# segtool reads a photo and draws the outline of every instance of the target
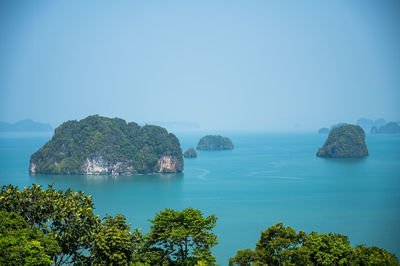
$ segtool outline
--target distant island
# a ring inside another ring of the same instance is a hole
[[[331,130],[327,139],[323,146],[319,149],[316,155],[319,157],[334,158],[352,158],[363,157],[368,155],[368,151],[365,142],[365,134],[363,130],[360,126],[354,125],[342,125],[344,126],[337,127]]]
[[[359,118],[356,123],[361,127],[362,127],[365,132],[370,132],[374,127],[378,129],[383,126],[387,124],[388,123],[384,120],[386,119],[381,118],[374,120],[366,118]]]
[[[385,125],[380,127],[379,129],[375,128],[375,127],[371,129],[371,133],[375,133],[392,134],[396,134],[400,133],[400,127],[398,123],[394,122],[390,122]]]
[[[325,128],[320,128],[318,131],[319,134],[328,134],[330,130],[329,129],[324,127]]]
[[[183,156],[186,158],[195,158],[197,157],[197,153],[195,149],[192,147],[188,149],[184,152]]]
[[[46,123],[44,123],[36,122],[31,119],[25,119],[14,123],[10,123],[0,122],[0,132],[32,132],[41,131],[39,132],[48,131],[52,131],[53,129],[51,125]]]
[[[370,131],[371,134],[375,134],[379,133],[377,128],[374,126],[373,126]]]
[[[146,125],[142,127],[134,122],[126,123],[124,119],[102,117],[97,115],[93,115],[79,121],[69,121],[56,128],[52,139],[31,156],[29,172],[33,174],[37,173],[46,174],[97,174],[124,175],[154,173],[174,173],[183,171],[183,163],[182,152],[179,141],[176,136],[159,126]]]
[[[201,138],[196,148],[196,149],[201,150],[214,150],[212,151],[219,150],[230,150],[234,148],[232,141],[229,138],[218,135],[208,135]]]

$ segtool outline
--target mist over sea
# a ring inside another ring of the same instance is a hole
[[[184,173],[175,175],[97,176],[78,176],[28,175],[29,156],[50,139],[50,136],[14,136],[10,134],[0,136],[0,184],[5,185],[10,183],[22,188],[33,183],[45,185],[53,183],[57,189],[65,189],[82,190],[93,196],[97,215],[123,213],[134,227],[143,228],[143,232],[148,232],[150,224],[147,220],[153,218],[156,213],[164,208],[183,209],[190,206],[200,209],[207,215],[214,214],[219,218],[215,230],[219,237],[219,243],[213,250],[219,264],[225,265],[238,249],[253,248],[262,230],[281,221],[297,230],[340,233],[348,236],[352,245],[364,243],[369,246],[378,246],[400,255],[400,174],[400,135],[367,135],[366,140],[370,155],[363,159],[325,159],[316,157],[315,153],[328,136],[309,133],[243,133],[232,132],[223,134],[233,140],[235,150],[214,152],[198,151],[197,159],[185,159]],[[190,147],[195,147],[199,139],[205,133],[177,133],[183,151]]]

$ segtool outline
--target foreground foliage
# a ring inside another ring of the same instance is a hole
[[[142,234],[140,229],[131,230],[130,224],[127,224],[125,216],[118,214],[113,217],[108,215],[102,220],[93,213],[94,206],[91,196],[86,196],[83,191],[74,192],[70,189],[65,191],[55,190],[51,184],[46,191],[40,185],[33,185],[20,190],[16,186],[9,185],[1,187],[0,194],[0,265],[61,265],[73,263],[80,265],[192,265],[201,264],[212,265],[215,260],[210,250],[217,242],[216,235],[211,232],[215,225],[217,218],[213,215],[206,217],[198,210],[191,208],[180,211],[176,211],[167,209],[157,214],[152,223],[150,234]]]
[[[218,219],[213,215],[205,217],[200,210],[189,208],[179,211],[165,209],[155,215],[148,234],[143,234],[139,228],[131,229],[131,225],[127,223],[125,216],[117,213],[114,217],[107,215],[102,219],[93,213],[94,207],[91,196],[85,195],[82,191],[74,192],[70,189],[64,190],[55,190],[51,184],[46,191],[40,185],[33,185],[20,190],[16,186],[8,185],[0,188],[0,265],[63,265],[67,264],[84,265],[127,265],[138,266],[161,265],[215,265],[216,260],[210,250],[218,243],[217,236],[212,232]],[[229,259],[229,265],[379,265],[400,265],[396,256],[383,249],[376,247],[366,247],[362,245],[352,248],[346,236],[332,233],[324,234],[314,232],[307,234],[302,231],[296,232],[292,227],[285,227],[281,222],[262,232],[254,250],[250,249],[239,250],[234,258]]]
[[[399,265],[399,262],[395,255],[390,253],[386,250],[375,247],[364,247],[363,245],[352,248],[346,236],[339,234],[328,233],[328,234],[313,232],[308,235],[302,231],[296,232],[293,228],[284,226],[283,223],[279,223],[262,232],[260,240],[256,244],[255,250],[247,249],[238,251],[235,257],[229,259],[229,266],[238,265],[242,266],[251,265],[361,265]]]
[[[217,219],[214,215],[204,218],[202,212],[192,208],[188,208],[182,211],[177,211],[168,209],[156,214],[154,220],[149,220],[152,224],[149,236],[151,244],[161,247],[166,255],[162,260],[167,260],[176,261],[180,263],[189,262],[195,263],[202,261],[211,266],[216,260],[212,255],[210,249],[217,244],[217,236],[210,232],[215,226]]]
[[[77,260],[85,250],[89,248],[92,242],[93,236],[92,232],[96,229],[99,223],[98,217],[93,214],[94,205],[91,196],[86,196],[83,191],[73,192],[70,188],[65,191],[60,190],[56,190],[50,185],[47,190],[42,190],[41,186],[37,185],[30,186],[21,191],[15,186],[10,185],[3,186],[0,192],[0,210],[6,211],[10,213],[15,213],[23,217],[28,224],[39,229],[46,235],[50,236],[56,240],[61,249],[59,252],[53,253],[51,257],[55,264],[59,265]]]
[[[4,211],[0,211],[0,265],[46,265],[54,263],[51,259],[51,255],[60,251],[60,248],[56,240],[50,236],[46,236],[36,227],[31,228],[27,222],[20,216],[16,214],[11,214]]]

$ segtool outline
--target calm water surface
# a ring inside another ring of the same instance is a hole
[[[128,221],[147,232],[150,224],[146,219],[152,219],[155,213],[165,208],[182,209],[190,206],[201,209],[206,215],[214,214],[219,218],[215,230],[220,243],[214,250],[219,264],[226,265],[229,257],[234,256],[238,249],[253,248],[259,237],[261,231],[274,224],[281,221],[297,230],[324,232],[335,232],[348,235],[353,245],[362,243],[379,246],[400,255],[400,135],[367,135],[367,145],[371,155],[364,159],[322,159],[315,156],[316,151],[324,142],[326,135],[311,134],[231,133],[226,135],[232,138],[236,148],[231,151],[208,152],[198,151],[198,158],[185,160],[184,174],[172,175],[108,176],[76,176],[28,175],[29,156],[50,139],[50,136],[0,136],[0,184],[5,185],[10,183],[22,187],[33,183],[46,185],[54,182],[56,188],[82,190],[93,196],[96,208],[96,213],[101,215],[121,213],[127,216]],[[198,140],[204,134],[196,133],[182,133],[177,135],[180,139],[183,150],[196,145]]]

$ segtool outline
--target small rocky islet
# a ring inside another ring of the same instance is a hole
[[[195,149],[192,147],[191,147],[185,151],[183,155],[186,158],[195,158],[197,157],[197,153]]]
[[[365,141],[365,134],[363,130],[360,126],[349,124],[333,128],[330,132],[326,141],[322,147],[318,151],[316,155],[317,157],[334,158],[358,158],[368,156],[368,150]]]
[[[177,173],[182,171],[184,165],[180,143],[177,137],[162,127],[150,125],[140,126],[134,122],[126,123],[124,119],[102,117],[97,115],[93,115],[79,121],[67,121],[57,128],[51,140],[31,156],[29,171],[32,174],[91,174],[124,175],[155,173]]]

